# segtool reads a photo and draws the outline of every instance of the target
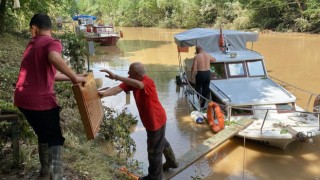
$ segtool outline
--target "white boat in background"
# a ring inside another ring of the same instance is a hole
[[[255,120],[252,124],[237,134],[244,138],[260,141],[284,149],[291,142],[297,140],[307,142],[311,142],[313,137],[320,135],[319,126],[320,124],[317,112],[307,112],[308,107],[319,111],[318,100],[318,95],[290,85],[274,78],[269,77],[265,65],[263,56],[259,53],[252,50],[254,42],[258,41],[258,33],[229,30],[217,30],[200,28],[196,28],[181,33],[175,34],[174,38],[177,45],[179,53],[184,52],[189,47],[199,45],[208,53],[215,57],[217,61],[211,64],[210,98],[207,100],[218,103],[223,111],[225,122],[236,122],[243,118]],[[181,55],[179,55],[181,68],[181,72],[180,76],[183,82],[186,83],[185,90],[190,102],[196,109],[200,111],[198,98],[196,92],[192,87],[191,76],[191,69],[193,62],[193,56],[189,59],[181,60]],[[290,89],[308,94],[307,104],[304,109],[296,104],[297,98],[289,91]],[[247,49],[247,42],[252,42],[251,49]],[[311,108],[312,101],[315,101],[316,106]]]
[[[85,38],[89,41],[93,41],[97,43],[99,43],[104,46],[115,46],[117,43],[119,39],[123,37],[123,33],[120,29],[120,31],[115,31],[115,29],[113,25],[105,26],[94,25],[92,26],[87,26],[87,31],[85,35]]]
[[[123,37],[123,33],[121,30],[117,32],[112,24],[106,25],[100,24],[94,24],[94,21],[97,19],[96,16],[86,15],[75,15],[77,16],[73,16],[73,20],[78,22],[78,24],[76,27],[75,31],[78,33],[83,32],[86,40],[88,41],[92,41],[96,43],[100,43],[100,45],[105,46],[115,46],[117,43],[119,39]]]

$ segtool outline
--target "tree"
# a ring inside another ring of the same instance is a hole
[[[4,31],[4,26],[2,26],[6,23],[5,22],[6,6],[7,0],[1,0],[0,5],[0,33],[1,35]]]
[[[4,33],[6,31],[10,30],[11,32],[18,28],[19,30],[23,29],[28,26],[29,21],[32,16],[36,13],[44,13],[48,14],[52,19],[56,16],[66,15],[71,4],[72,0],[40,0],[42,1],[34,0],[20,0],[20,9],[13,9],[13,1],[1,0],[0,3],[0,33]]]

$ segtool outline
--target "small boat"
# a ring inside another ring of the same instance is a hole
[[[312,100],[319,101],[319,95],[294,86],[275,78],[269,76],[266,68],[263,55],[253,50],[253,46],[254,42],[258,41],[258,33],[254,32],[246,32],[230,30],[195,28],[174,35],[174,40],[178,47],[180,67],[180,77],[185,91],[189,101],[197,111],[203,110],[200,107],[197,93],[192,86],[191,75],[191,69],[193,62],[193,58],[188,58],[182,61],[180,53],[188,51],[189,47],[200,45],[206,52],[215,57],[217,61],[210,64],[211,71],[210,92],[210,96],[206,100],[217,103],[220,107],[223,113],[225,123],[235,123],[242,118],[254,120],[252,124],[237,134],[238,136],[257,141],[263,142],[270,145],[284,149],[287,145],[296,140],[307,142],[312,142],[312,138],[320,135],[319,106],[319,102],[315,102],[312,108]],[[288,90],[300,91],[307,94],[307,104],[304,109],[296,104],[297,98]],[[251,49],[247,49],[247,43],[252,43]],[[307,111],[311,108],[316,109],[315,113],[313,110]]]
[[[123,37],[123,32],[121,31],[117,32],[112,25],[107,26],[93,25],[87,25],[87,29],[86,31],[85,38],[89,41],[95,41],[93,42],[99,43],[104,46],[115,46],[119,39]]]
[[[76,32],[81,33],[79,32],[83,32],[85,37],[87,41],[93,41],[97,43],[99,43],[104,46],[112,46],[116,45],[119,39],[123,37],[123,32],[121,31],[115,31],[115,29],[113,25],[107,25],[107,26],[99,24],[97,25],[93,22],[97,19],[96,16],[86,15],[75,15],[77,16],[73,16],[73,20],[78,22],[78,24],[76,27]]]

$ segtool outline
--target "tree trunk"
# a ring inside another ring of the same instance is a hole
[[[301,17],[303,17],[303,10],[301,4],[299,0],[295,0],[296,4],[297,3]]]
[[[7,0],[1,0],[0,5],[0,34],[4,33],[5,29],[4,24],[5,26],[5,21],[6,5]]]

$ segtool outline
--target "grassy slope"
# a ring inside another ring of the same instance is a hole
[[[97,141],[86,141],[84,132],[78,130],[83,129],[77,109],[65,108],[61,114],[62,118],[66,120],[65,125],[65,132],[64,136],[66,137],[64,159],[65,175],[67,179],[112,179],[119,175],[114,169],[111,164],[117,163],[117,159],[112,157],[107,156],[102,153]],[[0,156],[2,160],[0,160],[1,167],[0,170],[0,177],[7,179],[35,179],[37,176],[38,170],[40,166],[38,158],[37,147],[35,139],[31,141],[21,138],[20,141],[21,167],[12,167],[10,144],[6,146],[7,148],[0,149]],[[11,83],[15,81],[20,64],[20,60],[23,52],[28,41],[28,39],[18,38],[10,34],[0,35],[0,69],[3,71],[0,71],[0,77],[5,77],[3,73],[11,73],[11,75],[1,79],[0,82],[2,81],[0,89],[1,91],[5,91]],[[3,100],[2,92],[0,92],[0,98]],[[4,106],[0,100],[0,108]],[[4,83],[4,78],[8,82]]]

